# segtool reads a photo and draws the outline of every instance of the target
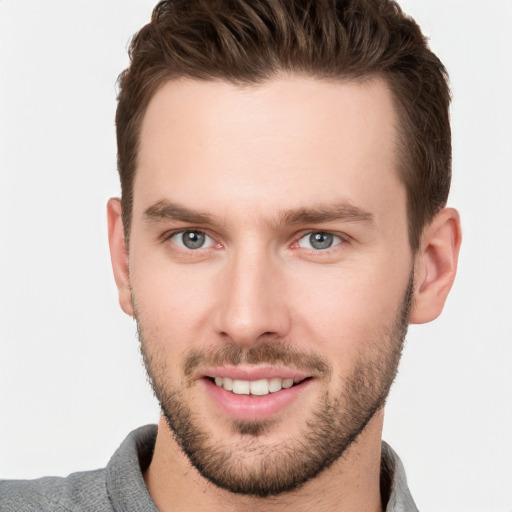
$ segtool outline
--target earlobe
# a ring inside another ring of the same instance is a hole
[[[433,220],[424,230],[421,240],[421,244],[415,259],[415,293],[414,302],[410,317],[410,323],[420,324],[431,321],[438,317],[442,311],[447,297],[455,278],[461,239],[460,216],[454,208],[445,208],[436,215]]]
[[[133,317],[133,310],[130,285],[128,261],[128,252],[125,242],[122,218],[122,210],[119,198],[110,198],[107,204],[108,232],[112,266],[115,280],[118,290],[119,302],[124,312]]]

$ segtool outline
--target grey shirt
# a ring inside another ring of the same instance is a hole
[[[151,460],[155,443],[157,428],[153,425],[148,425],[131,432],[115,453],[105,468],[92,471],[74,473],[65,478],[55,477],[47,477],[35,480],[11,480],[0,481],[0,512],[154,512],[158,511],[146,488],[143,475]],[[383,441],[382,450],[381,477],[381,491],[387,503],[386,512],[418,512],[408,489],[403,465],[393,450]]]

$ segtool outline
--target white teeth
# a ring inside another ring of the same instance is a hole
[[[261,380],[255,381],[251,381],[250,384],[250,388],[251,394],[256,395],[267,395],[269,392],[269,384],[267,379],[263,379]]]
[[[272,393],[279,391],[282,389],[282,379],[277,378],[273,378],[269,380],[269,391]]]
[[[238,394],[242,394],[249,395],[250,393],[250,385],[249,381],[237,380],[235,379],[233,382],[233,390],[232,388],[233,393]]]
[[[284,379],[282,382],[282,387],[285,388],[289,388],[293,386],[293,379]]]
[[[226,377],[215,377],[215,384],[219,387],[223,387],[226,391],[231,391],[236,394],[253,395],[261,396],[277,392],[284,388],[285,389],[289,388],[301,381],[298,379],[282,379],[280,378],[264,379],[252,381],[233,379]]]

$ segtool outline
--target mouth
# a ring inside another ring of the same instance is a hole
[[[283,414],[307,394],[315,380],[313,376],[287,369],[224,367],[204,372],[199,380],[204,386],[210,401],[221,414],[235,420],[256,421],[269,419],[279,414]]]
[[[277,393],[284,389],[288,389],[298,385],[312,377],[298,378],[282,378],[276,377],[267,379],[249,380],[235,379],[228,377],[216,376],[218,377],[205,377],[217,386],[237,395],[245,395],[264,396],[273,393]]]

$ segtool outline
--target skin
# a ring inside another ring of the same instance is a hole
[[[157,360],[163,385],[179,390],[188,406],[197,414],[197,422],[217,444],[243,454],[252,442],[267,454],[287,440],[299,437],[315,406],[324,394],[344,397],[344,384],[361,360],[370,361],[373,353],[367,346],[389,331],[400,309],[411,275],[415,284],[410,322],[427,322],[439,316],[455,275],[460,239],[460,223],[456,210],[445,208],[424,230],[418,253],[412,254],[407,234],[406,191],[398,177],[394,142],[396,120],[390,91],[382,80],[336,83],[301,77],[281,76],[261,86],[244,88],[223,82],[175,80],[162,86],[151,100],[142,124],[129,249],[125,246],[119,199],[111,199],[108,205],[109,233],[113,265],[121,306],[127,314],[138,317],[147,351]],[[160,421],[154,457],[145,477],[150,494],[160,510],[327,510],[376,511],[382,510],[379,487],[380,449],[383,415],[380,408],[343,456],[297,490],[269,498],[236,495],[213,485],[191,466],[164,420]],[[273,417],[271,426],[256,441],[234,431],[231,419],[205,393],[200,379],[187,380],[182,364],[191,350],[216,350],[230,343],[247,351],[266,342],[287,343],[300,353],[315,353],[331,363],[332,378],[313,378],[295,400]],[[297,218],[292,223],[290,212],[339,209],[356,208],[356,218],[344,215],[329,219]],[[209,235],[207,246],[195,251],[181,247],[177,230],[199,230]],[[158,206],[172,204],[205,214],[194,221],[153,214]],[[330,232],[336,236],[334,245],[325,251],[306,247],[311,232]],[[242,459],[248,469],[260,465],[257,453]]]

